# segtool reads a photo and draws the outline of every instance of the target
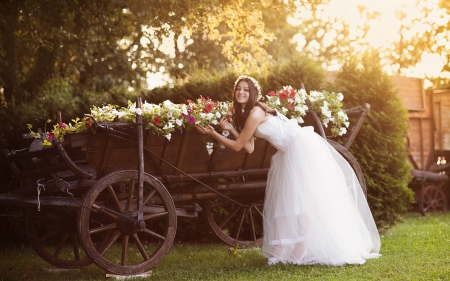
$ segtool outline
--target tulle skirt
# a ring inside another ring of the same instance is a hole
[[[264,232],[263,255],[269,259],[269,264],[279,263],[339,265],[350,264],[363,264],[366,259],[379,257],[380,243],[379,234],[366,200],[356,176],[348,162],[330,145],[310,128],[300,128],[297,137],[285,152],[278,152],[273,156],[267,182],[264,210]]]

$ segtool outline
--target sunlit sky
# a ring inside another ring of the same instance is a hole
[[[404,21],[409,22],[414,19],[421,18],[421,10],[425,7],[431,8],[436,7],[439,0],[420,1],[412,0],[331,0],[322,15],[324,17],[337,17],[342,19],[348,21],[351,29],[351,36],[358,36],[358,27],[367,20],[361,17],[358,6],[365,6],[371,11],[377,11],[381,14],[378,18],[370,22],[370,29],[365,39],[371,45],[375,47],[388,47],[399,38],[399,30],[401,22],[396,15],[401,11],[405,16]],[[416,66],[403,71],[402,75],[421,78],[428,76],[434,77],[438,76],[443,66],[443,60],[439,55],[435,54],[423,53],[421,62]],[[169,78],[161,73],[149,73],[147,79],[150,87],[155,87]],[[416,23],[410,33],[404,33],[403,36],[407,38],[424,31],[428,27],[420,23]],[[174,37],[165,39],[162,45],[168,53],[174,52]],[[445,18],[434,8],[432,18],[437,21],[450,21],[448,14]],[[299,45],[298,50],[301,51],[303,43],[300,35],[295,38]],[[338,70],[341,65],[336,64],[329,65],[327,70]],[[396,70],[387,65],[383,69],[390,75]],[[450,41],[446,38],[441,38],[447,46],[450,50]],[[304,11],[299,17],[308,16],[308,11]],[[295,24],[295,19],[290,19],[289,22]]]

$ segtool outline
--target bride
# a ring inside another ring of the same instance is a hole
[[[262,249],[263,255],[268,258],[268,264],[282,263],[335,265],[354,264],[363,264],[367,259],[380,257],[380,237],[365,197],[354,172],[349,164],[328,142],[313,131],[312,127],[300,127],[295,120],[290,120],[275,110],[258,101],[258,97],[261,93],[259,83],[250,76],[240,76],[236,81],[232,95],[235,112],[233,116],[235,127],[222,118],[220,122],[222,129],[228,130],[235,136],[235,140],[225,138],[214,130],[212,126],[204,127],[196,124],[196,129],[205,134],[209,134],[224,145],[236,151],[243,149],[248,153],[252,153],[254,149],[254,136],[266,139],[279,151],[272,157],[266,187],[264,209],[264,241]]]

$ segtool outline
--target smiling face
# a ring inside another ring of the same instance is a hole
[[[249,99],[250,93],[249,85],[247,81],[243,80],[237,84],[237,85],[235,89],[235,98],[238,103],[243,107],[244,109]]]

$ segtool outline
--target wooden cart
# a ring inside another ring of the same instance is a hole
[[[271,157],[276,151],[269,143],[261,139],[255,140],[255,151],[251,154],[217,148],[208,156],[202,136],[195,130],[174,133],[170,141],[149,131],[143,131],[142,117],[138,114],[136,123],[104,123],[96,125],[97,134],[83,133],[67,135],[63,143],[55,141],[52,148],[31,152],[13,153],[4,149],[4,154],[15,177],[21,180],[21,188],[13,189],[9,194],[0,194],[0,204],[24,210],[27,232],[31,245],[42,258],[54,265],[67,268],[84,266],[93,261],[102,268],[112,273],[123,275],[131,275],[145,272],[154,266],[166,255],[174,240],[177,228],[177,217],[197,217],[200,210],[204,213],[211,228],[225,243],[242,248],[262,245],[263,204],[266,179]],[[348,149],[356,136],[370,107],[366,105],[346,111],[353,121],[350,130],[341,141],[342,145],[335,140],[328,139],[329,143],[346,159],[354,170],[365,194],[366,187],[362,171]],[[317,133],[326,138],[323,128],[315,112],[310,110],[307,114],[307,123],[314,126]],[[141,107],[141,100],[137,99],[137,107]],[[41,193],[36,197],[37,185]]]

